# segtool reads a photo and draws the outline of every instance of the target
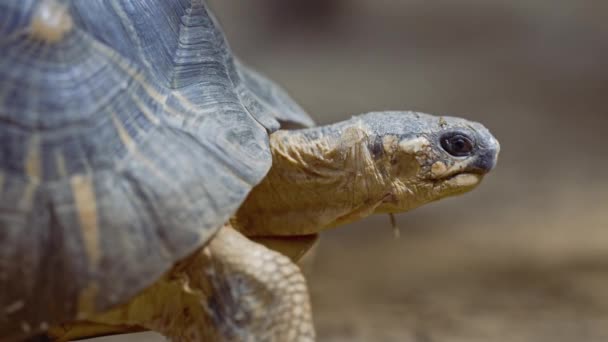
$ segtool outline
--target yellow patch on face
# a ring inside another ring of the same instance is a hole
[[[345,129],[342,135],[341,144],[345,146],[352,146],[356,145],[368,137],[367,130],[362,124],[356,126]]]
[[[447,185],[454,188],[463,188],[473,186],[479,183],[481,179],[481,176],[476,174],[459,174],[448,180],[446,182]]]
[[[96,267],[101,257],[100,239],[99,235],[98,218],[97,208],[94,187],[91,177],[77,175],[71,178],[71,186],[74,198],[83,239],[84,245],[89,259],[90,267]]]
[[[431,172],[433,177],[438,178],[444,175],[447,171],[447,167],[443,162],[439,161],[436,161],[431,167]]]
[[[48,43],[54,43],[59,41],[73,28],[73,21],[66,6],[55,0],[43,0],[38,6],[34,13],[30,24],[29,31],[30,36],[35,39],[41,40]]]
[[[386,154],[392,154],[398,145],[398,139],[396,136],[392,135],[388,135],[383,137],[383,148]]]
[[[446,178],[457,174],[461,172],[466,169],[471,160],[466,159],[464,160],[460,160],[455,162],[448,167],[443,161],[437,161],[431,165],[431,174],[432,178],[437,179]]]
[[[406,140],[400,142],[399,145],[402,151],[403,151],[410,154],[415,154],[420,152],[424,150],[426,147],[430,146],[430,142],[425,138],[421,137],[417,137],[417,138]]]

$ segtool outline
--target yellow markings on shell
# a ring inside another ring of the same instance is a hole
[[[41,177],[41,166],[40,143],[40,135],[34,133],[28,143],[28,147],[25,162],[25,171],[28,177],[32,180],[38,181]]]
[[[199,106],[198,106],[193,103],[181,93],[177,91],[176,91],[171,94],[178,100],[178,101],[180,105],[184,107],[185,109],[195,113],[199,113],[204,109]],[[210,109],[209,112],[215,112],[215,109]]]
[[[424,150],[426,147],[430,146],[430,142],[425,138],[421,137],[417,137],[417,138],[406,140],[400,142],[399,145],[402,150],[407,153],[414,154],[418,153]]]
[[[127,149],[132,156],[136,158],[140,161],[157,177],[167,184],[175,183],[165,175],[149,160],[138,150],[135,141],[131,137],[122,123],[113,112],[111,115],[113,123],[118,133],[120,139]]]
[[[158,103],[161,103],[163,106],[163,110],[170,114],[174,116],[183,116],[183,114],[171,108],[166,105],[167,96],[161,93],[149,84],[145,79],[143,74],[138,72],[133,68],[123,63],[118,62],[118,65],[131,75],[136,82],[141,85],[144,91]]]
[[[175,96],[183,107],[194,112],[198,111],[198,110],[194,104],[192,104],[190,100],[189,100],[179,92],[178,93],[177,91],[173,93],[173,96]]]
[[[25,172],[28,177],[19,205],[22,209],[27,210],[31,209],[33,204],[34,195],[40,181],[42,174],[41,158],[40,147],[41,149],[40,140],[40,135],[35,134],[29,139],[24,164],[24,168]]]
[[[152,112],[148,106],[138,97],[131,94],[131,97],[136,106],[137,106],[147,119],[155,125],[159,125],[160,121]]]
[[[55,150],[54,154],[55,162],[58,175],[62,178],[67,176],[67,169],[64,156],[61,152]]]
[[[126,129],[122,123],[118,118],[114,112],[111,115],[113,123],[117,131],[119,138],[130,154],[135,157],[143,161],[146,165],[151,167],[153,171],[157,169],[145,158],[141,154],[138,150],[135,142],[129,134]]]
[[[95,302],[99,292],[99,286],[94,282],[90,282],[85,288],[81,290],[78,296],[77,303],[77,318],[81,319],[85,318],[96,311],[96,306]]]
[[[37,190],[38,183],[39,182],[35,181],[30,180],[25,187],[23,194],[19,203],[19,207],[23,209],[24,210],[29,210],[32,208],[34,195],[36,188]]]
[[[95,49],[115,62],[118,67],[119,67],[135,80],[150,97],[158,103],[162,104],[163,111],[175,117],[184,117],[183,113],[168,106],[167,105],[167,95],[163,94],[149,84],[142,73],[122,59],[111,49],[105,45],[100,43],[92,45]],[[173,91],[173,95],[177,97],[182,105],[187,109],[197,112],[200,112],[200,108],[187,99],[182,95]],[[155,118],[147,117],[155,124],[160,124],[158,118],[154,117]],[[144,115],[148,116],[152,112],[144,112]],[[140,106],[137,102],[136,105]]]
[[[117,117],[116,114],[112,113],[111,115],[113,123],[118,133],[120,139],[130,153],[134,153],[136,152],[136,148],[135,143],[121,122]]]
[[[73,21],[66,5],[54,0],[44,0],[39,3],[32,17],[29,29],[29,35],[34,39],[49,43],[55,43],[61,40],[73,27]]]
[[[116,63],[116,65],[124,71],[142,86],[145,91],[153,98],[160,103],[165,103],[167,96],[162,94],[147,83],[145,79],[144,75],[131,65],[120,57],[114,50],[103,44],[99,43],[96,43],[91,46]]]
[[[160,103],[165,103],[167,96],[162,94],[155,89],[146,82],[144,75],[135,68],[121,58],[116,54],[114,50],[103,44],[99,43],[92,46],[98,51],[106,56],[116,63],[117,66],[119,67],[140,84],[145,91],[154,99]]]
[[[92,178],[91,176],[76,175],[71,178],[70,183],[76,207],[85,249],[89,260],[90,268],[96,268],[101,257],[100,236],[98,221],[97,203]]]

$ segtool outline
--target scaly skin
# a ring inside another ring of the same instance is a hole
[[[111,311],[90,317],[86,326],[66,325],[50,330],[55,337],[66,338],[78,337],[95,329],[107,333],[115,326],[118,332],[125,327],[139,327],[157,331],[177,341],[314,341],[309,300],[304,278],[296,265],[283,255],[272,251],[253,241],[257,240],[291,255],[295,260],[314,243],[316,232],[376,213],[404,212],[429,202],[466,192],[478,185],[484,175],[494,167],[499,150],[498,142],[482,125],[457,118],[442,118],[411,112],[370,113],[330,126],[294,131],[279,131],[270,136],[273,165],[267,176],[251,193],[231,221],[235,230],[228,226],[221,229],[209,245],[174,267],[171,272],[128,303]],[[464,136],[465,144],[452,139]],[[97,327],[91,326],[91,322],[104,324]]]
[[[261,184],[255,187],[232,220],[234,226],[248,236],[281,236],[313,234],[325,229],[357,220],[375,213],[395,213],[404,212],[430,202],[469,191],[479,184],[484,174],[490,171],[495,164],[499,149],[498,143],[482,125],[457,118],[441,118],[419,113],[394,112],[390,113],[371,113],[329,126],[293,131],[280,131],[273,134],[270,141],[273,158],[272,168]],[[451,132],[459,132],[468,136],[476,143],[475,149],[469,156],[453,157],[440,146],[441,135]]]
[[[219,231],[209,245],[174,267],[172,271],[126,304],[108,312],[90,317],[84,322],[60,325],[51,329],[48,335],[60,341],[105,334],[135,331],[140,328],[156,331],[168,337],[173,341],[185,342],[204,341],[315,341],[309,299],[305,280],[298,267],[284,255],[270,250],[248,239],[227,225]]]

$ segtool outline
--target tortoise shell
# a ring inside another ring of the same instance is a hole
[[[82,317],[125,301],[163,275],[175,262],[202,246],[239,206],[253,186],[263,178],[272,163],[267,135],[284,124],[309,127],[313,122],[280,88],[235,60],[218,25],[203,0],[72,0],[4,0],[0,1],[0,203],[0,337],[44,330],[50,323]]]

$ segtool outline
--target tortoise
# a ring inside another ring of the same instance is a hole
[[[42,333],[62,340],[142,329],[154,330],[177,341],[225,340],[312,341],[315,337],[305,279],[295,262],[313,243],[320,231],[377,213],[398,213],[475,188],[496,163],[500,144],[483,125],[460,118],[405,111],[373,112],[321,128],[279,87],[234,58],[221,30],[204,0],[72,0],[1,0],[0,5],[0,241],[0,340],[22,340]]]

